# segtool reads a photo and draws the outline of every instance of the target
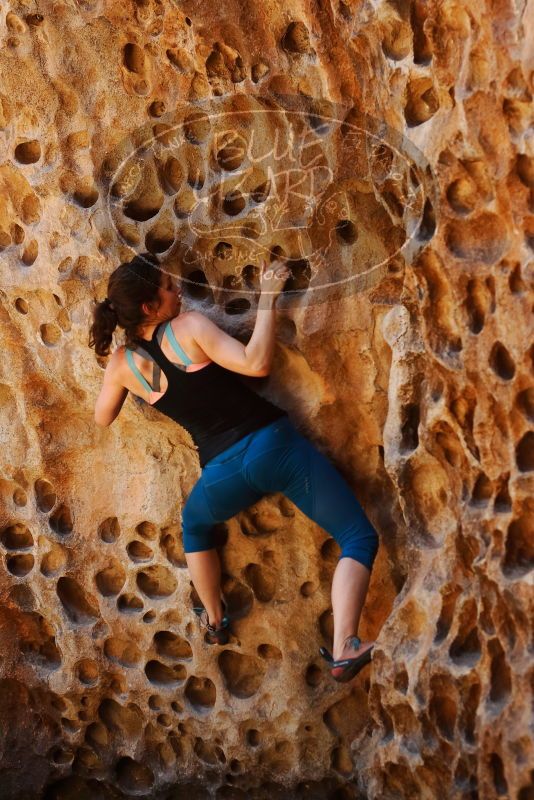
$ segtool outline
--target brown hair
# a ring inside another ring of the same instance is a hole
[[[107,298],[95,305],[92,312],[93,320],[89,334],[89,346],[94,348],[99,357],[109,355],[113,334],[117,325],[125,330],[125,346],[134,349],[140,337],[136,332],[137,327],[147,319],[140,306],[144,303],[152,304],[156,311],[160,304],[158,292],[160,287],[163,268],[155,255],[148,253],[141,253],[128,262],[121,263],[111,274],[108,281]]]

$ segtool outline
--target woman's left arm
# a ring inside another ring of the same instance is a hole
[[[105,369],[103,385],[96,402],[94,416],[95,422],[99,425],[105,427],[109,426],[117,417],[128,394],[128,389],[118,381],[118,377],[117,362],[118,352],[115,351]]]

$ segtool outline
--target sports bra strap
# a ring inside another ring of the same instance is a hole
[[[134,349],[126,348],[126,354],[127,362],[132,371],[144,387],[148,392],[160,392],[160,382],[161,368],[152,355],[140,345]],[[187,370],[185,365],[193,363],[191,359],[187,356],[177,341],[171,326],[171,321],[169,321],[166,326],[160,325],[156,335],[157,340],[160,348],[164,334],[166,333],[174,350],[185,364],[179,364],[171,362],[173,366],[183,371]],[[133,358],[133,352],[138,353],[147,359],[152,361],[154,365],[153,372],[153,382],[155,386],[151,387],[138,368]]]
[[[193,364],[192,359],[189,358],[183,350],[176,339],[175,335],[172,328],[170,319],[165,327],[165,332],[167,335],[173,349],[180,358],[186,365]]]
[[[148,392],[152,392],[153,390],[144,377],[141,373],[134,361],[133,354],[131,349],[127,348],[126,353],[127,362],[133,372]]]
[[[153,383],[153,391],[158,392],[160,391],[160,381],[161,369],[158,363],[154,359],[153,357],[146,349],[139,345],[132,351],[139,354],[148,360],[152,362],[153,366],[153,375],[152,379]],[[158,334],[159,337],[159,331]]]

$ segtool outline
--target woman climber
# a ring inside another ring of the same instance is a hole
[[[225,644],[229,638],[231,622],[221,590],[221,568],[214,538],[214,526],[257,502],[264,494],[281,492],[336,540],[342,550],[333,577],[331,596],[334,623],[333,654],[320,647],[335,681],[349,681],[370,661],[374,642],[360,640],[357,631],[379,539],[348,484],[327,458],[295,428],[285,411],[248,388],[236,375],[264,376],[269,373],[274,352],[276,300],[290,272],[278,261],[260,275],[260,299],[253,333],[246,346],[228,334],[197,310],[181,311],[181,292],[174,277],[167,273],[156,257],[146,252],[117,267],[109,277],[107,298],[95,306],[88,344],[101,356],[108,356],[116,325],[125,330],[125,344],[114,349],[105,370],[103,384],[95,406],[95,422],[108,427],[117,417],[129,391],[186,428],[198,447],[201,471],[182,511],[183,546],[192,582],[203,605],[195,610],[206,630],[205,641],[211,644]]]

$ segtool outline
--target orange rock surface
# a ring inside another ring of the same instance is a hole
[[[534,518],[533,252],[534,248],[534,6],[530,2],[446,0],[337,0],[333,4],[74,0],[24,2],[0,9],[0,286],[1,377],[0,578],[0,763],[2,800],[148,798],[391,800],[534,798],[531,721]],[[87,346],[92,305],[105,297],[108,276],[118,264],[148,249],[184,280],[185,306],[201,310],[244,342],[255,321],[260,258],[271,252],[288,259],[294,274],[278,304],[277,348],[272,373],[254,387],[281,406],[348,479],[382,540],[359,634],[377,641],[372,664],[347,685],[333,683],[317,649],[332,642],[330,586],[339,551],[335,542],[282,495],[272,495],[220,525],[224,586],[236,632],[226,647],[207,647],[192,608],[193,594],[181,543],[181,509],[201,471],[188,431],[130,397],[112,427],[99,429],[92,417],[106,362]]]

